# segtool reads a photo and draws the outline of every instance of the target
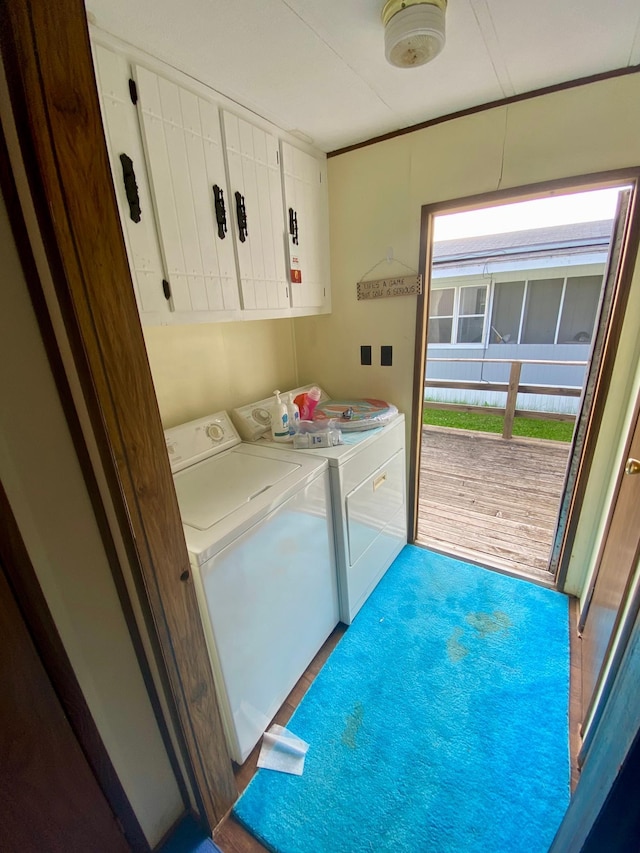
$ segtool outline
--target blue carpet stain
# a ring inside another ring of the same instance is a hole
[[[569,801],[568,692],[569,667],[568,600],[561,594],[412,546],[407,545],[381,581],[310,688],[287,727],[310,744],[302,778],[260,769],[234,809],[235,815],[268,849],[277,853],[369,853],[373,850],[406,853],[547,853]]]
[[[479,635],[483,637],[490,633],[496,632],[502,630],[506,630],[511,624],[508,615],[500,611],[494,611],[494,614],[482,613],[470,613],[465,618],[467,623],[478,631]]]
[[[464,635],[464,631],[461,627],[456,627],[447,641],[447,653],[451,662],[458,662],[468,654],[469,650],[461,641],[461,639]]]
[[[350,749],[356,749],[356,740],[357,734],[362,724],[364,713],[364,708],[361,702],[357,702],[352,713],[347,719],[347,723],[342,736],[342,743]]]

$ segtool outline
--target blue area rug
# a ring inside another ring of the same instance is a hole
[[[302,778],[260,769],[234,808],[235,817],[270,850],[279,853],[369,853],[380,851],[399,853],[546,853],[568,804],[570,772],[568,739],[569,663],[568,600],[561,594],[412,546],[406,546],[375,590],[311,686],[287,727],[310,744]]]
[[[210,836],[203,830],[192,816],[187,815],[179,824],[156,853],[222,853],[219,847],[215,845]]]

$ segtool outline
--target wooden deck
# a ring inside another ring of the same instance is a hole
[[[426,426],[423,430],[419,504],[418,543],[442,552],[544,583],[552,583],[549,561],[570,450],[569,443],[525,439],[505,440],[493,434]]]

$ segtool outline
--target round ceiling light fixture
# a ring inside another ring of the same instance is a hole
[[[427,63],[440,53],[445,43],[445,15],[447,0],[387,0],[382,11],[382,19],[385,26],[385,57],[392,65],[402,68],[416,67]]]

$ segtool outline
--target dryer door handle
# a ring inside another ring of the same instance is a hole
[[[373,480],[373,490],[374,492],[386,482],[387,478],[387,473],[386,471]]]

